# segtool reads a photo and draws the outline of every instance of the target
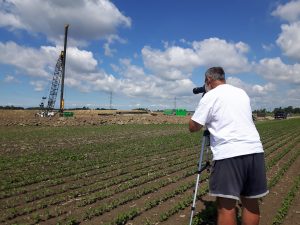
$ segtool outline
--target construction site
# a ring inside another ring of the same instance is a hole
[[[42,95],[42,100],[36,109],[17,110],[0,109],[1,164],[0,223],[9,225],[16,224],[96,224],[114,225],[125,224],[139,225],[148,224],[171,225],[176,224],[216,224],[217,210],[214,198],[208,195],[208,180],[210,175],[209,166],[209,145],[206,151],[206,167],[198,161],[200,146],[200,134],[188,132],[188,125],[192,112],[176,107],[176,97],[173,109],[150,111],[145,109],[123,110],[103,109],[65,110],[64,91],[65,66],[67,55],[67,43],[68,25],[66,25],[64,48],[58,56],[48,97]],[[267,181],[270,193],[261,203],[261,224],[293,224],[298,221],[299,197],[299,152],[300,122],[299,118],[286,118],[286,114],[278,114],[276,119],[264,113],[252,118],[257,121],[259,117],[265,120],[256,124],[265,150]],[[241,216],[242,208],[237,204],[236,211]],[[199,163],[197,180],[195,180],[197,162]],[[59,108],[54,106],[59,100]]]
[[[162,112],[152,112],[148,110],[71,110],[65,111],[64,91],[65,87],[64,83],[65,77],[65,71],[67,56],[67,45],[69,24],[65,25],[64,40],[64,48],[58,57],[55,67],[49,92],[49,96],[42,96],[42,99],[39,105],[39,110],[29,110],[31,111],[21,110],[8,112],[8,110],[0,111],[1,125],[13,125],[17,124],[30,125],[52,125],[56,126],[65,125],[80,125],[89,124],[93,125],[106,124],[125,124],[132,123],[145,124],[152,123],[156,124],[167,123],[185,123],[188,121],[185,117],[191,114],[184,109],[176,109],[176,102],[174,109],[167,109]],[[56,104],[59,95],[59,109],[55,108]],[[111,91],[110,100],[110,104],[112,104],[112,93]]]

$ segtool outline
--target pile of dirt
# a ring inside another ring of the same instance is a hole
[[[0,110],[0,126],[77,126],[94,125],[113,124],[117,124],[121,125],[126,124],[187,124],[189,120],[190,116],[185,116],[163,115],[163,113],[149,113],[134,111],[124,111],[92,110],[78,110],[70,111],[74,113],[74,117],[60,117],[58,113],[52,117],[41,117],[37,115],[38,111],[34,110]]]

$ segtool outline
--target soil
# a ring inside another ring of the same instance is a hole
[[[58,127],[63,126],[96,126],[110,124],[187,124],[191,116],[169,116],[158,113],[154,114],[134,111],[124,111],[120,113],[116,111],[84,110],[80,110],[74,111],[74,117],[60,117],[57,115],[50,118],[45,118],[34,116],[39,111],[29,110],[0,110],[0,126],[10,126],[18,128],[29,126],[40,126],[42,130],[46,126]],[[264,198],[261,204],[261,225],[267,225],[271,223],[280,205],[286,194],[292,185],[294,179],[299,173],[300,157],[298,157],[291,167],[287,171],[281,180],[271,189],[269,194]],[[96,136],[84,137],[81,139],[75,138],[67,142],[59,139],[55,143],[51,143],[50,138],[42,147],[51,151],[59,146],[62,147],[73,147],[82,144],[83,140],[87,144],[95,144],[120,141],[125,138],[140,139],[147,135],[148,131],[144,131],[135,136],[116,134],[112,139],[104,138],[100,139]],[[183,183],[194,180],[196,176],[190,176],[179,181],[168,185],[156,192],[146,195],[135,201],[131,201],[105,214],[101,218],[102,222],[108,222],[110,218],[131,207],[143,207],[145,202],[171,190]],[[183,194],[163,202],[158,206],[146,212],[126,224],[136,225],[145,224],[146,217],[158,222],[159,214],[171,208],[177,202],[184,197],[193,195],[191,188]],[[74,211],[79,215],[87,209],[91,207],[98,206],[104,203],[109,203],[110,199],[105,199],[94,204],[81,208],[76,208],[76,202],[78,199],[71,197],[64,202],[60,202],[59,206],[55,205],[48,207],[52,210],[61,209],[62,218]],[[2,147],[10,154],[17,150],[26,153],[33,151],[40,152],[41,145],[39,143],[27,146],[19,139],[14,143],[1,143]],[[284,225],[296,224],[300,224],[300,213],[299,190],[289,211],[284,221]],[[155,223],[164,225],[187,224],[190,218],[191,209],[188,207],[172,216],[167,221]],[[90,171],[86,171],[86,177],[78,181],[72,176],[63,177],[65,182],[75,184],[79,182],[86,182],[90,184],[100,179],[104,175],[96,170]],[[197,202],[195,214],[205,215],[204,211],[210,206],[214,204],[214,198],[205,195]],[[269,179],[276,174],[283,164],[293,156],[292,151],[286,154],[280,161],[269,170],[267,174]],[[95,217],[90,221],[80,221],[84,224],[99,224],[99,217]],[[268,160],[272,159],[276,153],[281,151],[289,144],[287,144],[267,156]],[[135,187],[115,195],[114,197],[122,196],[135,191]],[[14,204],[24,204],[26,193],[18,195],[20,199]],[[58,217],[39,223],[42,224],[56,224]],[[64,183],[50,187],[54,190],[62,188],[65,184]],[[39,189],[34,185],[27,185],[28,191]],[[139,168],[135,161],[131,163],[128,168]],[[112,176],[117,175],[119,171],[110,171]],[[164,131],[164,135],[170,134],[175,131]],[[299,151],[299,144],[292,150]],[[13,200],[15,196],[5,199],[8,201]],[[182,152],[182,157],[186,157],[186,152]],[[214,224],[214,222],[209,220],[207,224]],[[30,204],[35,204],[40,201],[35,201]],[[163,135],[159,132],[154,135]],[[8,223],[14,223],[13,219]],[[24,214],[24,218],[29,216]],[[21,171],[15,171],[16,174]],[[16,219],[17,222],[21,217]],[[25,130],[29,128],[21,128]],[[176,172],[173,175],[180,173]]]
[[[283,225],[300,225],[300,192],[299,190],[296,195],[288,213],[283,223]]]
[[[111,110],[79,110],[69,111],[74,113],[74,117],[60,117],[58,113],[52,117],[41,117],[36,114],[40,111],[35,110],[0,110],[0,126],[11,126],[15,125],[22,126],[74,126],[93,125],[116,124],[122,125],[125,124],[187,124],[189,120],[190,116],[185,116],[165,115],[161,112],[155,113],[133,110],[129,111]]]
[[[269,194],[265,197],[263,199],[261,206],[261,219],[260,224],[264,225],[271,224],[278,209],[285,196],[292,185],[295,178],[295,177],[299,175],[300,156],[297,159],[291,166],[280,181],[271,189]],[[294,210],[299,212],[300,208],[300,204],[295,207],[290,209]],[[296,223],[289,223],[287,224],[292,224],[294,225]],[[298,190],[298,194],[299,196],[299,192]]]

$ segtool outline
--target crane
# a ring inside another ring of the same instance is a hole
[[[49,110],[53,110],[55,105],[57,95],[59,86],[61,81],[63,70],[64,53],[62,50],[61,53],[58,59],[56,64],[54,73],[51,86],[50,93],[48,99],[47,109]]]
[[[60,106],[60,108],[59,112],[62,114],[64,110],[64,100],[63,96],[64,92],[64,85],[65,69],[66,55],[67,39],[68,29],[69,25],[67,24],[65,27],[64,49],[64,51],[61,51],[60,55],[57,61],[55,68],[50,91],[46,108],[44,108],[44,102],[46,98],[47,97],[42,97],[42,101],[40,105],[40,109],[42,110],[38,115],[42,117],[47,117],[54,116],[54,109],[58,91],[60,84],[61,84]]]

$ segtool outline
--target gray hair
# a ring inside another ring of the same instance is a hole
[[[225,80],[225,73],[222,67],[212,67],[208,69],[205,74],[205,78],[209,77],[213,79],[214,80]]]

